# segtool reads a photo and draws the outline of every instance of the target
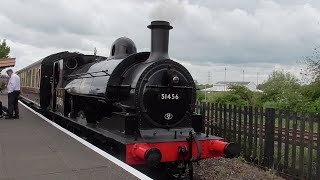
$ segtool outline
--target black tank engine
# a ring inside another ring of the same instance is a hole
[[[192,168],[192,163],[201,159],[223,156],[234,157],[239,153],[239,147],[232,143],[224,142],[222,138],[201,133],[204,129],[202,116],[194,113],[196,96],[196,88],[193,78],[185,67],[171,59],[168,54],[169,32],[172,28],[168,21],[153,21],[148,27],[151,31],[151,52],[137,52],[136,47],[133,41],[124,37],[117,39],[112,45],[109,57],[96,56],[65,52],[51,55],[17,72],[23,77],[32,68],[39,69],[39,86],[32,89],[22,86],[24,100],[39,106],[43,113],[51,112],[55,118],[59,117],[74,123],[89,131],[95,132],[108,140],[108,144],[118,151],[120,159],[131,165],[137,165],[146,164],[150,166],[157,166],[161,164],[175,164],[175,168],[188,165]]]
[[[185,67],[170,59],[168,55],[169,29],[172,29],[168,22],[157,21],[148,26],[151,30],[151,53],[146,52],[142,53],[136,53],[136,48],[134,42],[127,38],[121,38],[115,41],[111,49],[110,57],[103,61],[87,64],[70,74],[65,88],[68,93],[75,96],[89,96],[99,98],[103,98],[109,106],[115,105],[119,110],[118,116],[123,116],[124,121],[129,116],[131,122],[133,118],[139,126],[132,127],[127,127],[130,123],[122,122],[125,127],[123,127],[126,134],[130,134],[134,131],[139,134],[139,129],[167,128],[180,127],[190,127],[194,109],[196,88],[192,77]],[[101,112],[109,109],[96,108],[92,111],[86,109],[85,113],[87,118],[102,114]],[[90,118],[89,122],[100,120],[101,117]],[[103,123],[110,128],[110,124],[114,125],[113,121]],[[98,107],[105,107],[102,104]]]

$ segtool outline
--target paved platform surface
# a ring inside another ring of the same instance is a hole
[[[56,128],[20,104],[20,119],[16,120],[7,120],[3,118],[0,119],[0,180],[101,180],[139,179],[107,159]],[[7,105],[7,95],[0,95],[0,99],[6,107]]]

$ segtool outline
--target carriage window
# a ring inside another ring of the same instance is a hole
[[[26,86],[29,87],[30,85],[30,78],[31,80],[30,74],[30,70],[29,70],[25,73],[27,73],[26,80]]]
[[[32,82],[31,86],[34,87],[35,85],[36,78],[35,77],[35,69],[32,69]]]
[[[20,86],[24,86],[24,72],[21,73],[22,80],[21,81],[22,85]]]
[[[40,67],[38,70],[38,88],[40,88],[40,80],[41,82],[40,76],[41,78],[40,71]]]
[[[34,83],[34,87],[37,87],[38,79],[37,73],[37,69],[34,69],[34,78],[35,76],[34,80],[35,79]]]
[[[31,69],[30,72],[30,87],[33,87],[33,69]]]
[[[21,73],[21,77],[22,81],[21,79],[21,85],[24,86],[24,72]]]
[[[19,74],[21,86],[23,86],[23,73],[19,73],[18,76]]]
[[[24,86],[28,86],[26,85],[26,81],[27,75],[26,77],[26,72],[24,72]]]
[[[24,74],[24,86],[26,86],[26,72],[22,73]]]
[[[30,70],[27,72],[29,73],[28,76],[28,86],[31,87],[32,81],[32,71]]]

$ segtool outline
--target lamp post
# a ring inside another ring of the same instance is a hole
[[[226,91],[226,72],[227,70],[225,66],[225,70],[224,83],[224,91]]]
[[[244,69],[243,71],[243,83],[244,81]]]

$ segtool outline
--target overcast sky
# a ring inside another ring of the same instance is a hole
[[[16,70],[24,67],[33,62],[53,53],[66,50],[92,54],[95,46],[98,51],[98,55],[108,56],[112,42],[119,37],[124,36],[132,39],[136,44],[138,51],[150,51],[150,30],[145,27],[153,20],[168,20],[174,28],[170,32],[169,56],[187,67],[195,79],[201,83],[207,82],[209,71],[211,84],[225,79],[225,68],[227,68],[226,80],[233,81],[242,81],[244,72],[244,80],[257,82],[257,71],[259,83],[265,80],[270,72],[282,69],[298,75],[303,65],[296,63],[305,56],[311,55],[314,48],[320,45],[320,1],[304,0],[230,0],[226,1],[216,0],[195,0],[185,1],[172,0],[168,1],[128,0],[37,0],[2,0],[0,8],[0,39],[6,39],[11,49],[10,57],[17,57]]]

